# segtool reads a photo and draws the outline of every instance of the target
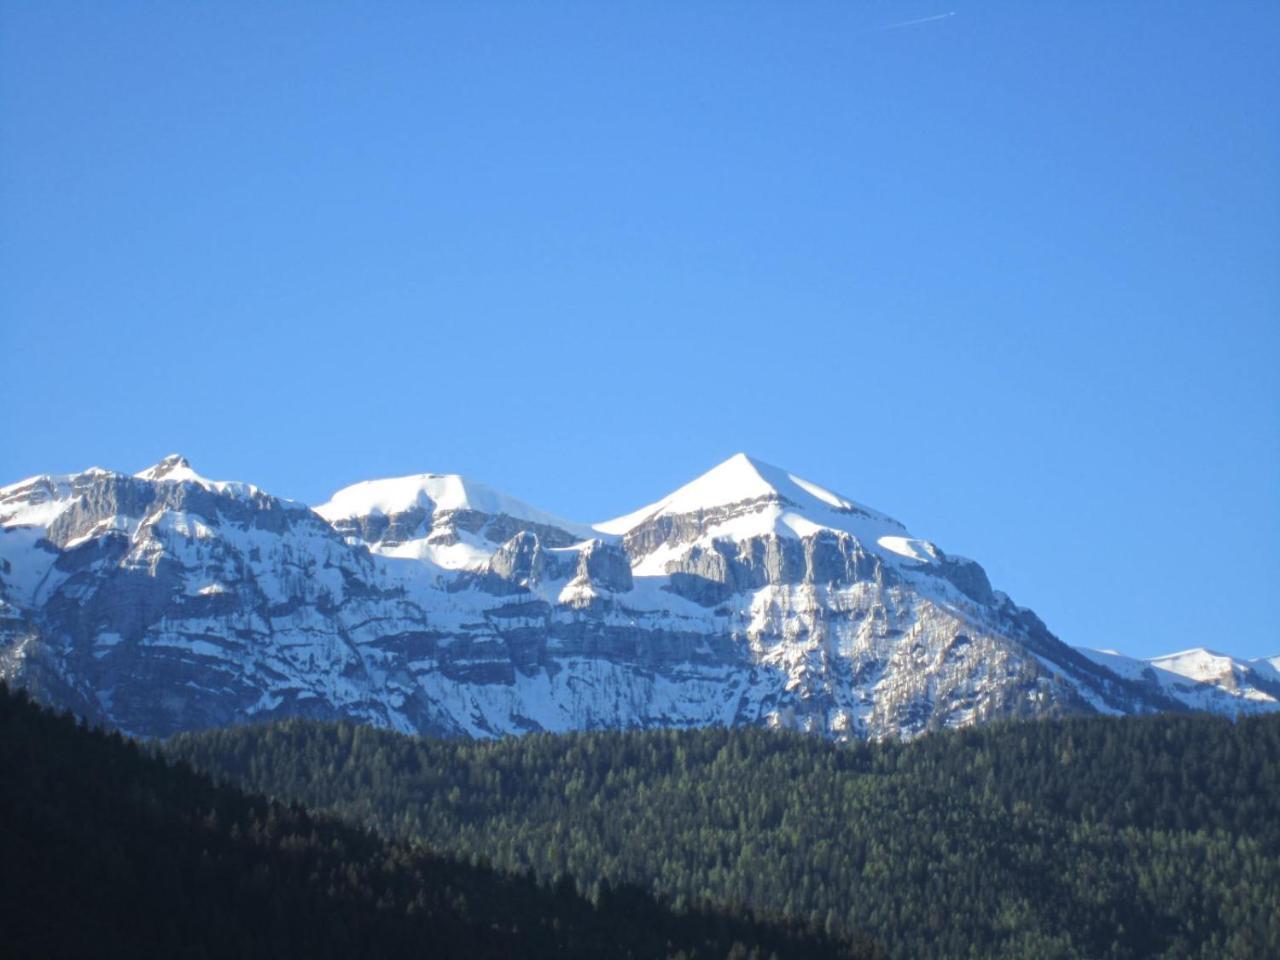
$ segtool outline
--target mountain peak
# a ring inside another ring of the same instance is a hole
[[[185,457],[177,453],[168,455],[152,466],[134,475],[136,479],[153,482],[178,483],[189,483],[215,493],[237,497],[255,497],[261,492],[252,484],[235,481],[217,481],[209,479],[196,472]],[[276,498],[279,503],[294,507],[298,506],[289,501]]]
[[[417,507],[430,507],[431,512],[443,512],[469,510],[496,516],[503,515],[559,528],[585,537],[592,535],[590,528],[544,512],[481,483],[457,474],[422,473],[413,475],[360,482],[337,491],[328,501],[315,507],[315,511],[330,522],[369,516],[392,516]]]
[[[167,457],[135,479],[117,474],[40,477],[0,492],[0,643],[6,679],[53,692],[58,702],[140,735],[157,737],[222,721],[245,722],[302,712],[449,736],[583,729],[755,724],[803,729],[841,739],[905,736],[1028,713],[1143,713],[1182,705],[1234,714],[1280,709],[1280,673],[1264,661],[1239,668],[1207,651],[1185,651],[1152,664],[1099,653],[1073,654],[1033,614],[993,591],[982,568],[913,537],[893,521],[800,476],[745,454],[735,454],[620,524],[619,535],[598,539],[592,528],[566,524],[459,475],[421,474],[348,486],[315,513],[244,484],[200,479],[181,455]]]
[[[1235,658],[1204,647],[1197,647],[1149,659],[1148,663],[1168,671],[1193,679],[1201,681],[1230,672],[1239,665]]]
[[[901,524],[815,483],[740,451],[666,497],[633,513],[598,525],[597,529],[607,533],[622,534],[651,517],[699,513],[753,501],[767,501],[824,522],[833,514],[855,515],[884,522],[900,530]]]
[[[669,512],[691,512],[696,509],[729,504],[767,497],[785,498],[789,484],[789,473],[739,451],[676,491],[667,500]]]
[[[134,475],[139,479],[156,481],[163,480],[173,481],[196,480],[202,479],[192,468],[189,461],[183,456],[175,453],[166,456],[152,466]]]

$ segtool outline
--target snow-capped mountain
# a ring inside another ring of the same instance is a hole
[[[591,528],[552,516],[459,475],[422,475],[364,482],[339,490],[330,500],[314,509],[338,531],[382,556],[424,559],[450,569],[481,569],[497,547],[522,530],[534,533],[550,546],[566,546],[594,536]]]
[[[1146,659],[1131,658],[1112,650],[1081,649],[1086,656],[1116,673],[1179,701],[1190,709],[1231,714],[1266,712],[1280,709],[1280,672],[1276,666],[1277,657],[1245,661],[1202,648],[1195,648],[1177,653]]]
[[[461,476],[429,474],[355,484],[313,510],[240,483],[207,481],[176,455],[132,477],[95,468],[73,476],[37,477],[0,489],[0,674],[50,701],[134,733],[148,735],[283,715],[353,718],[411,731],[483,737],[532,730],[731,724],[786,725],[839,738],[905,736],[1002,717],[1084,712],[1123,713],[1203,707],[1235,711],[1239,697],[1193,702],[1179,689],[1093,652],[1086,656],[1057,640],[1034,614],[992,588],[981,566],[913,536],[896,520],[778,468],[739,454],[647,508],[595,525],[565,521]],[[1257,666],[1251,688],[1266,694],[1270,681]]]

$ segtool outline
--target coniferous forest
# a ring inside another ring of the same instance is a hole
[[[26,957],[133,956],[228,957],[418,956],[465,957],[1280,957],[1280,716],[1233,721],[1192,715],[1013,723],[932,735],[911,743],[836,745],[805,736],[750,729],[535,735],[492,742],[429,741],[359,726],[296,721],[186,735],[144,746],[45,710],[0,686],[0,893],[6,905],[5,954]]]
[[[443,958],[612,957],[732,958],[797,957],[856,958],[872,954],[802,930],[756,922],[745,913],[672,911],[635,887],[600,885],[591,901],[577,895],[570,880],[554,885],[385,840],[351,825],[220,786],[117,735],[89,730],[69,716],[55,716],[0,685],[0,901],[4,904],[1,956],[20,958],[204,958],[439,957]]]
[[[1169,715],[1145,718],[1094,718],[1006,724],[935,734],[910,743],[837,745],[801,735],[746,729],[533,735],[491,742],[430,741],[359,726],[296,721],[176,737],[164,751],[224,780],[342,817],[393,838],[566,884],[569,877],[588,898],[607,885],[636,884],[680,911],[713,908],[808,924],[835,937],[867,936],[892,957],[1251,958],[1280,956],[1280,717],[1231,720],[1208,716]]]

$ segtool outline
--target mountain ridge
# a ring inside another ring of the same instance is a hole
[[[421,474],[349,485],[315,509],[273,496],[248,483],[207,480],[176,454],[132,476],[95,468],[80,474],[34,477],[0,488],[0,672],[52,700],[130,731],[149,735],[278,715],[350,718],[412,732],[485,737],[535,730],[749,723],[793,727],[840,739],[905,736],[1002,717],[1088,712],[1121,713],[1200,708],[1244,712],[1280,706],[1264,668],[1248,668],[1248,696],[1223,679],[1209,698],[1061,643],[1033,613],[992,587],[981,565],[914,536],[899,521],[782,469],[740,453],[639,511],[595,524],[567,521],[457,474]]]

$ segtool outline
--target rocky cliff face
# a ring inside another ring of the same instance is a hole
[[[408,731],[483,737],[532,730],[727,724],[784,725],[839,738],[904,736],[996,718],[1076,712],[1126,713],[1200,706],[1171,688],[1061,644],[1035,615],[992,588],[979,565],[944,553],[889,518],[778,469],[739,455],[651,507],[595,527],[563,521],[459,477],[429,475],[355,485],[315,510],[271,496],[249,485],[208,481],[175,456],[134,477],[95,469],[71,476],[35,478],[0,489],[0,674],[49,701],[130,732],[149,736],[282,715],[353,718]],[[1216,709],[1265,709],[1280,692],[1263,684],[1254,696],[1214,699]]]

